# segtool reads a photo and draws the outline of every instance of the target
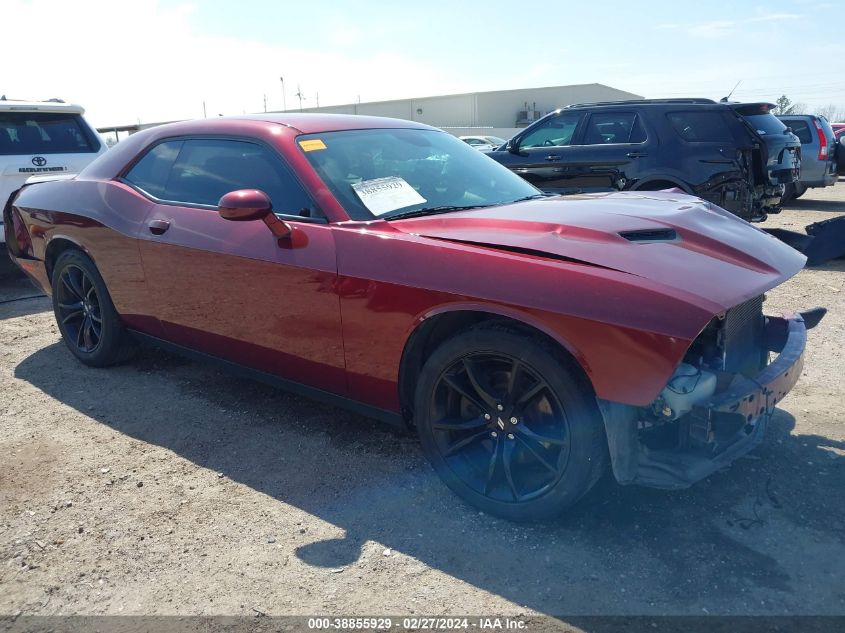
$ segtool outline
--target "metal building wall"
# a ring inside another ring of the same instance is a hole
[[[417,121],[438,127],[471,127],[486,126],[498,128],[513,128],[526,123],[517,123],[518,113],[526,109],[546,112],[574,103],[643,98],[638,95],[599,84],[585,84],[581,85],[562,86],[437,96],[410,99],[310,108],[304,108],[304,112],[321,112],[383,116]]]

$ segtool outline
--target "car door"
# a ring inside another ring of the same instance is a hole
[[[581,112],[569,112],[565,111],[548,116],[513,139],[509,145],[509,149],[489,153],[489,155],[542,190],[551,193],[569,193],[574,191],[575,187],[571,182],[572,175],[568,168],[568,154],[583,116]]]
[[[565,150],[564,160],[569,174],[569,185],[580,191],[589,192],[621,190],[630,182],[636,182],[639,176],[638,165],[648,158],[650,143],[640,117],[633,111],[602,111],[589,113],[587,118],[573,145]]]
[[[147,219],[140,242],[145,276],[167,339],[173,343],[335,393],[346,392],[339,301],[335,290],[336,272],[335,246],[330,227],[284,161],[274,150],[260,143],[230,138],[184,138],[167,140],[153,147],[126,175],[123,180],[154,201]],[[274,212],[294,229],[290,237],[279,241],[261,221],[228,221],[218,215],[216,203],[225,192],[248,188],[261,189],[271,198]]]

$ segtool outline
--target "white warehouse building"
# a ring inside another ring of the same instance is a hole
[[[307,108],[303,108],[302,112],[317,112],[382,116],[416,121],[445,129],[455,134],[485,133],[508,137],[514,131],[529,124],[549,112],[569,104],[623,100],[642,99],[642,96],[600,84],[595,83],[470,93]]]

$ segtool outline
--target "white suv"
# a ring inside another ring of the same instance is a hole
[[[1,98],[0,103],[0,259],[6,258],[5,247],[5,236],[2,212],[11,194],[23,185],[28,178],[35,175],[76,174],[99,155],[107,150],[107,146],[92,127],[83,118],[84,109],[77,105],[67,104],[58,100],[39,102],[14,101]]]

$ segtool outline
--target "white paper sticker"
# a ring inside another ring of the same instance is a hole
[[[365,181],[351,186],[361,201],[374,215],[379,216],[395,210],[427,202],[402,177],[386,177]]]

